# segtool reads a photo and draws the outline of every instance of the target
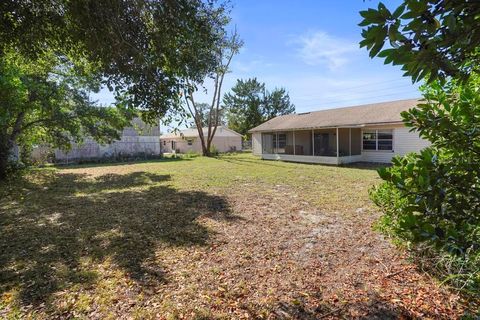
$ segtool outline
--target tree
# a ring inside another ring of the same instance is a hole
[[[289,95],[284,88],[276,88],[271,92],[267,92],[265,98],[264,109],[264,113],[263,111],[265,121],[269,120],[277,116],[283,115],[290,114],[295,112],[295,107],[290,101]]]
[[[436,79],[444,80],[448,77],[452,77],[465,80],[472,72],[479,72],[480,53],[478,49],[480,41],[480,28],[478,28],[478,17],[480,13],[480,3],[476,1],[453,0],[449,1],[429,0],[404,0],[402,4],[393,10],[389,10],[383,3],[379,3],[377,10],[372,8],[359,13],[364,19],[359,26],[368,27],[361,32],[364,40],[360,42],[360,47],[368,47],[371,58],[376,56],[384,58],[386,64],[401,65],[407,76],[411,76],[413,81],[425,79],[430,82]],[[382,50],[387,42],[392,47]]]
[[[394,158],[392,167],[379,170],[383,183],[371,190],[371,197],[384,213],[380,225],[387,232],[406,241],[415,248],[421,245],[421,251],[434,252],[436,273],[443,264],[443,276],[452,284],[475,295],[480,295],[480,209],[480,117],[480,82],[479,65],[480,31],[477,26],[480,12],[480,3],[473,1],[448,1],[407,0],[392,13],[381,2],[377,8],[361,12],[364,20],[360,25],[369,27],[362,34],[364,38],[360,45],[369,48],[371,57],[377,56],[385,58],[385,63],[401,65],[406,75],[411,76],[413,81],[425,80],[427,84],[423,87],[424,99],[418,106],[402,114],[405,124],[432,143],[420,153]],[[392,47],[381,51],[387,39]]]
[[[66,0],[5,0],[0,3],[0,55],[13,48],[20,54],[33,59],[41,57],[44,52],[52,51],[62,56],[87,60],[100,79],[103,85],[107,86],[124,105],[149,111],[142,114],[150,120],[164,115],[169,108],[180,109],[179,96],[187,85],[185,79],[198,82],[218,64],[218,56],[215,51],[223,40],[223,29],[227,22],[226,7],[222,4],[217,5],[216,1],[188,0],[168,1],[152,0],[109,0],[105,1],[89,0],[70,1]]]
[[[98,81],[93,78],[81,77],[75,73],[72,66],[67,63],[62,63],[54,54],[46,55],[40,60],[30,61],[19,56],[15,53],[7,53],[0,60],[0,105],[5,106],[0,109],[0,180],[6,177],[11,151],[15,144],[20,144],[24,146],[31,146],[36,143],[47,142],[57,147],[68,148],[72,141],[81,142],[85,136],[89,136],[101,142],[109,142],[115,139],[119,139],[119,131],[127,124],[134,114],[120,106],[116,108],[99,106],[90,101],[87,88],[98,85]]]
[[[234,55],[238,53],[243,43],[239,38],[236,31],[230,36],[225,37],[224,41],[216,51],[218,63],[214,71],[208,75],[213,80],[214,88],[213,97],[208,111],[207,128],[208,126],[207,136],[205,137],[203,130],[202,117],[206,114],[198,106],[194,98],[194,94],[197,90],[197,88],[203,86],[203,81],[195,83],[190,81],[189,86],[184,92],[185,104],[189,115],[194,119],[195,125],[198,131],[202,147],[202,154],[205,156],[210,156],[212,143],[214,137],[218,126],[220,122],[221,109],[220,102],[221,93],[225,74],[229,71],[229,67]]]
[[[295,107],[291,102],[288,94],[285,89],[275,89],[270,93],[265,88],[265,84],[260,82],[255,78],[244,80],[239,79],[234,87],[224,97],[224,104],[227,111],[227,116],[228,126],[232,129],[244,135],[251,129],[277,116],[288,114],[295,112]]]
[[[256,78],[252,79],[244,80],[238,79],[236,85],[231,89],[231,93],[225,94],[223,102],[227,111],[227,119],[229,128],[243,135],[245,135],[250,128],[260,124],[263,120],[263,112],[262,112],[265,95],[265,84],[258,82]]]
[[[28,96],[38,89],[48,91],[54,89],[53,75],[64,67],[70,72],[69,78],[56,79],[60,88],[56,93],[57,104],[64,105],[71,101],[60,102],[61,95],[81,97],[65,89],[74,89],[88,96],[88,91],[97,91],[102,86],[108,87],[115,95],[120,115],[126,107],[129,111],[140,110],[143,119],[150,122],[166,114],[171,117],[181,111],[180,97],[190,82],[199,81],[212,72],[220,61],[216,49],[224,40],[224,28],[228,21],[225,5],[212,1],[190,0],[168,1],[152,0],[109,0],[105,1],[85,0],[74,1],[60,0],[39,0],[34,2],[25,0],[7,0],[0,3],[0,59],[4,64],[13,59],[12,54],[17,56],[16,61],[22,61],[20,65],[27,66],[28,72],[21,67],[17,70],[20,88],[5,83],[1,117],[0,140],[3,144],[0,155],[3,167],[11,152],[11,146],[17,142],[20,134],[11,125],[26,116],[22,108],[26,108],[33,113],[40,114],[44,112],[43,105],[50,105],[50,110],[56,110],[51,116],[57,116],[58,109],[47,96],[35,93],[31,97],[31,103],[26,103],[16,89],[26,90]],[[91,104],[84,110],[86,118],[97,116],[98,128],[89,132],[97,140],[110,139],[110,132],[103,132],[101,115],[108,116],[112,109],[96,109]],[[60,116],[54,120],[42,121],[45,130],[49,132],[58,131],[59,127],[72,129],[69,117]],[[74,108],[72,113],[76,114],[82,104],[87,105],[86,101],[80,99],[65,109]],[[41,66],[44,60],[55,63],[42,71],[31,67],[38,62]],[[87,133],[83,122],[81,132]],[[70,86],[75,77],[75,88]],[[81,137],[70,132],[73,138]],[[37,77],[31,72],[40,72]],[[84,121],[79,113],[79,121]],[[12,66],[4,65],[7,69]]]
[[[207,103],[197,103],[196,105],[198,114],[202,127],[208,127],[208,123],[210,116],[210,110],[211,106]],[[221,108],[218,111],[219,113],[217,117],[215,113],[216,111],[215,109],[213,114],[212,117],[214,120],[213,125],[221,126],[226,125],[224,114],[224,110],[225,109]],[[194,123],[194,127],[196,128],[196,124]]]

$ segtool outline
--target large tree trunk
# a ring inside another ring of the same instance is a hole
[[[7,174],[8,162],[8,157],[4,157],[6,156],[4,154],[0,154],[0,181],[2,181],[6,178]]]
[[[0,181],[4,180],[6,178],[7,174],[8,164],[11,156],[13,145],[9,139],[5,137],[0,137]]]
[[[202,141],[202,155],[204,156],[208,156],[206,157],[210,156],[210,152],[208,147],[206,146],[205,145],[204,141]]]
[[[1,129],[3,129],[0,133],[0,180],[4,180],[7,175],[7,171],[9,162],[12,155],[12,151],[16,142],[17,138],[20,134],[22,130],[22,127],[25,116],[25,110],[18,113],[11,132],[10,135],[5,127]]]

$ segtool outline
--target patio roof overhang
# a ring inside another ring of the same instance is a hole
[[[354,128],[362,128],[368,126],[375,126],[392,125],[396,125],[404,123],[401,121],[397,121],[399,122],[380,122],[374,123],[356,124],[352,124],[333,126],[308,127],[294,128],[276,128],[261,130],[249,130],[248,133],[276,132],[297,131],[322,130],[320,129]]]

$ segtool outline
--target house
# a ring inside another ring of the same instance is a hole
[[[120,140],[115,141],[109,144],[103,145],[98,143],[89,137],[81,144],[72,144],[71,150],[67,152],[57,149],[55,151],[55,161],[59,162],[63,162],[114,157],[147,157],[158,156],[161,154],[160,143],[160,125],[151,125],[144,123],[139,117],[132,120],[132,126],[123,129]]]
[[[314,163],[332,164],[336,165],[362,161],[367,162],[389,163],[393,156],[419,151],[430,144],[420,137],[417,132],[410,132],[410,128],[404,126],[400,113],[416,106],[419,100],[413,99],[363,105],[280,116],[272,119],[248,131],[252,134],[252,144],[253,154],[260,156],[264,159]]]
[[[162,152],[166,153],[177,152],[179,153],[194,152],[202,153],[202,147],[197,128],[190,128],[171,133],[165,134],[160,137]],[[242,135],[224,126],[218,126],[212,141],[212,145],[220,152],[229,152],[242,150]],[[208,133],[208,128],[202,128],[204,135],[206,138]]]

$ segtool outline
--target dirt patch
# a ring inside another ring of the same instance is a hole
[[[218,233],[209,248],[186,253],[184,261],[175,260],[175,273],[184,275],[165,285],[162,291],[171,293],[172,305],[185,307],[177,314],[187,318],[203,310],[210,316],[237,318],[335,319],[339,318],[375,318],[382,319],[413,318],[450,319],[458,317],[463,311],[458,297],[441,288],[431,279],[417,271],[406,259],[381,236],[370,229],[375,215],[358,212],[348,216],[323,212],[317,208],[290,201],[288,188],[283,187],[284,197],[272,196],[272,190],[279,191],[277,186],[261,194],[257,193],[248,194],[243,190],[231,190],[228,197],[234,212],[242,217],[233,224],[214,221],[204,221]],[[161,260],[162,265],[168,265],[167,260]]]

